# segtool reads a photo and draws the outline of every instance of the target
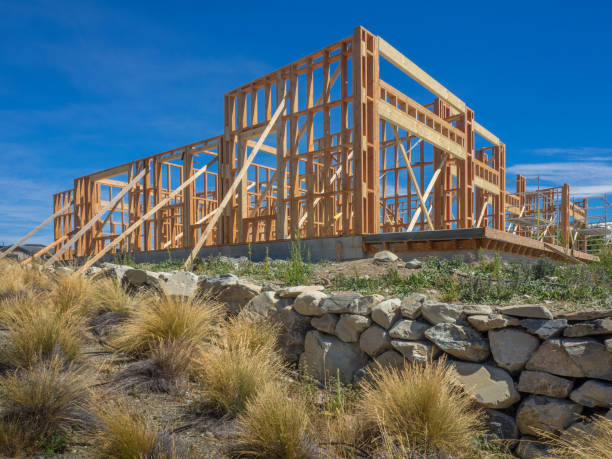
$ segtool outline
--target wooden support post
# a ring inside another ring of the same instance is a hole
[[[69,208],[73,204],[72,200],[71,202],[60,209],[53,214],[42,222],[36,227],[31,231],[7,249],[1,252],[0,253],[0,259],[1,259],[13,252],[15,248],[16,248],[36,233],[59,215]]]
[[[55,247],[65,241],[69,237],[65,235],[56,240],[37,252],[28,258],[24,260],[19,264],[22,266],[24,266],[48,252]]]
[[[87,261],[76,273],[83,273],[103,256],[110,251],[114,247],[126,238],[131,235],[134,230],[144,221],[164,206],[171,200],[175,198],[183,189],[194,181],[206,171],[210,165],[217,161],[217,158],[215,158],[199,170],[191,177],[170,193],[154,207],[129,226],[129,228],[111,242],[96,255]]]
[[[276,127],[277,168],[276,166],[277,183],[276,204],[277,208],[276,217],[276,240],[285,240],[289,238],[287,215],[287,153],[286,122],[282,118]],[[287,95],[286,86],[282,74],[278,71],[276,79],[276,101],[285,101]]]
[[[568,184],[564,184],[562,188],[561,204],[560,227],[564,247],[569,248],[570,234],[570,189]]]
[[[114,208],[123,198],[142,178],[149,168],[142,170],[129,182],[127,186],[122,189],[105,208],[101,209],[93,218],[80,228],[63,247],[56,252],[44,265],[45,269],[54,263],[77,241],[107,212]]]
[[[195,197],[195,182],[183,189],[182,225],[183,227],[182,233],[183,241],[183,248],[187,248],[193,246],[193,235],[192,226],[195,222],[196,218]],[[186,181],[192,174],[193,170],[193,153],[189,150],[184,152],[183,162],[183,166],[181,171],[182,175],[182,182]]]
[[[228,203],[232,198],[236,189],[245,177],[249,166],[253,161],[261,146],[283,112],[286,104],[286,97],[283,97],[280,101],[276,110],[273,116],[266,126],[266,127],[253,150],[242,166],[230,188],[219,205],[214,215],[211,219],[206,228],[195,245],[190,255],[184,265],[184,269],[189,269],[202,246],[218,220],[219,216]]]
[[[357,27],[354,32],[352,46],[353,58],[353,127],[354,177],[354,189],[353,204],[355,221],[353,232],[359,234],[378,233],[380,229],[379,158],[379,117],[378,112],[379,102],[379,79],[378,38],[362,27]]]

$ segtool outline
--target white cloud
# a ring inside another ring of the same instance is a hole
[[[581,158],[591,161],[612,161],[612,147],[583,147],[561,148],[554,147],[552,148],[543,148],[533,149],[532,152],[539,155],[564,156],[576,159]]]

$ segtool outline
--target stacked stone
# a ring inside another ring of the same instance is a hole
[[[574,428],[588,428],[582,416],[596,414],[612,416],[612,311],[593,311],[554,315],[544,305],[519,305],[494,308],[486,305],[459,305],[427,300],[426,295],[414,294],[404,298],[385,298],[379,295],[362,296],[354,293],[327,295],[318,287],[296,287],[294,293],[301,290],[291,306],[283,306],[297,316],[284,324],[298,324],[304,334],[303,352],[299,356],[299,367],[321,381],[339,376],[343,383],[355,383],[373,365],[400,367],[407,362],[423,362],[446,354],[457,380],[480,406],[486,408],[489,422],[501,437],[511,441],[527,440],[520,443],[516,452],[521,457],[537,457],[539,445],[530,441],[544,431],[558,433]],[[278,298],[287,295],[284,290],[275,293]],[[310,327],[303,327],[308,320]]]

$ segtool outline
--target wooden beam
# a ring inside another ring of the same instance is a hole
[[[500,194],[500,188],[497,186],[485,180],[480,177],[474,177],[474,186],[493,194],[498,195]]]
[[[46,253],[64,241],[69,237],[65,235],[48,245],[20,263],[21,266],[24,266],[28,264],[37,258],[38,258]]]
[[[461,113],[466,112],[466,104],[423,70],[384,40],[379,37],[379,53],[380,55],[420,84]]]
[[[378,104],[379,117],[407,131],[411,134],[422,139],[460,159],[466,159],[466,154],[465,149],[460,145],[452,141],[434,129],[410,116],[385,101],[379,101]]]
[[[217,222],[219,217],[233,196],[234,192],[245,176],[249,166],[254,159],[261,146],[283,112],[285,107],[287,96],[285,95],[280,101],[276,110],[265,129],[263,134],[257,142],[251,153],[243,164],[235,179],[216,210],[214,215],[209,222],[206,228],[195,245],[190,255],[184,265],[184,269],[189,269],[202,246],[205,242],[208,236]]]
[[[113,240],[96,255],[85,263],[76,273],[83,273],[103,256],[107,253],[114,247],[126,238],[144,221],[159,210],[166,205],[166,203],[173,199],[186,187],[194,181],[206,171],[210,165],[217,161],[216,157],[200,169],[192,176],[184,182],[156,205],[136,221],[125,231]]]
[[[475,121],[473,121],[472,124],[474,131],[493,144],[497,146],[501,144],[501,142],[499,138],[486,129],[486,128]]]
[[[66,251],[102,217],[102,215],[115,207],[125,195],[131,189],[140,181],[147,171],[146,167],[130,181],[128,185],[121,190],[112,200],[108,205],[101,210],[88,222],[59,250],[48,260],[45,262],[44,267],[47,268],[57,261]]]
[[[4,257],[13,252],[15,248],[16,248],[45,226],[51,221],[66,210],[72,205],[73,201],[72,201],[57,211],[49,217],[42,222],[36,227],[26,235],[20,239],[6,250],[0,252],[0,259],[4,258]]]

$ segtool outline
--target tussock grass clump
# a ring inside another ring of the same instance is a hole
[[[127,316],[131,312],[143,306],[146,302],[146,297],[140,294],[134,295],[128,294],[115,279],[109,278],[102,278],[93,284],[91,313],[100,314],[106,312],[113,312],[123,316]]]
[[[101,457],[117,459],[149,458],[154,459],[169,459],[190,457],[189,453],[168,434],[157,430],[149,417],[125,398],[117,395],[111,397],[98,396],[93,399],[92,407],[96,420],[96,427],[91,434]]]
[[[258,457],[275,458],[302,458],[315,457],[316,450],[310,436],[310,417],[306,403],[303,399],[296,397],[289,397],[285,390],[277,384],[269,383],[262,388],[257,395],[246,403],[245,410],[238,417],[239,436],[237,448],[241,454]]]
[[[222,328],[217,341],[219,345],[227,349],[233,349],[246,348],[252,352],[263,351],[273,353],[277,346],[279,329],[278,325],[268,321],[254,320],[244,317],[236,316],[229,319],[227,323]]]
[[[233,318],[222,330],[216,346],[211,346],[202,351],[194,364],[194,373],[201,387],[204,407],[219,415],[235,415],[243,410],[247,401],[256,395],[258,390],[267,383],[277,380],[282,369],[281,358],[275,349],[276,339],[275,328],[263,322],[254,322]]]
[[[61,274],[56,277],[54,286],[50,294],[51,302],[56,310],[60,313],[69,313],[75,311],[84,315],[93,307],[94,301],[94,288],[92,282],[81,275],[72,273],[68,274]]]
[[[18,263],[4,259],[0,261],[0,302],[22,294],[33,293],[37,293],[48,290],[51,286],[51,280],[34,266],[21,267]]]
[[[151,298],[149,302],[138,309],[123,323],[117,328],[116,333],[110,343],[116,350],[135,357],[147,356],[149,352],[157,346],[160,341],[173,340],[197,346],[212,339],[217,332],[218,326],[222,319],[222,309],[218,304],[207,299],[172,296],[162,296],[158,298]]]
[[[61,313],[44,301],[43,297],[27,295],[15,298],[10,306],[1,313],[1,320],[7,331],[5,346],[0,351],[0,360],[5,364],[12,367],[27,368],[37,362],[57,358],[67,361],[75,360],[79,356],[82,344],[81,337],[83,323],[82,317],[73,311]]]
[[[71,427],[81,424],[86,419],[85,408],[88,387],[91,383],[91,377],[87,372],[72,366],[66,366],[62,360],[55,358],[47,362],[41,362],[31,368],[18,370],[0,378],[0,444],[14,444],[11,448],[17,450],[23,447],[36,447],[45,437],[55,434],[68,432]],[[12,433],[20,432],[12,441],[9,437]]]
[[[596,416],[586,429],[570,429],[568,433],[561,437],[552,435],[548,433],[542,433],[547,437],[551,446],[550,452],[552,457],[556,457],[572,459],[612,459],[612,419],[600,416]]]
[[[149,359],[133,362],[113,378],[119,388],[140,391],[167,392],[175,392],[181,389],[188,378],[196,351],[196,347],[191,344],[174,340],[165,340],[158,343],[157,347],[151,350]]]
[[[357,415],[363,419],[366,430],[375,448],[394,456],[412,452],[436,456],[442,453],[449,454],[463,454],[471,450],[473,440],[483,432],[482,415],[469,398],[455,383],[452,375],[444,360],[422,364],[409,365],[402,369],[378,369],[362,385],[363,397],[358,403]]]

